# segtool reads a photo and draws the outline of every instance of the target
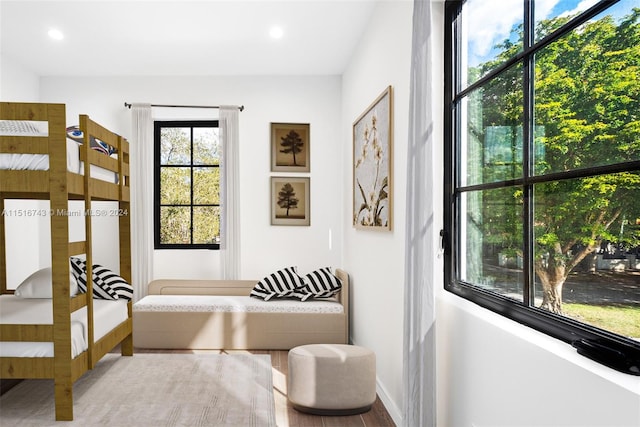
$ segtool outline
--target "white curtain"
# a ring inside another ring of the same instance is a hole
[[[239,198],[240,194],[239,183],[239,108],[235,106],[221,106],[219,110],[219,126],[222,149],[222,158],[220,167],[221,217],[221,246],[220,255],[222,278],[229,280],[240,279],[240,223]]]
[[[132,277],[132,285],[134,289],[134,302],[145,296],[148,283],[153,279],[153,208],[154,176],[153,172],[154,158],[153,120],[150,104],[132,104],[132,133],[133,137],[130,146],[131,206]]]
[[[435,309],[434,272],[437,267],[439,232],[436,228],[434,213],[434,173],[443,173],[433,170],[433,143],[433,105],[440,105],[441,101],[435,95],[432,75],[433,59],[432,32],[433,26],[431,0],[414,0],[411,81],[411,91],[409,121],[409,137],[407,165],[406,246],[405,285],[404,353],[404,397],[403,420],[405,426],[416,426],[427,427],[436,425],[435,370]]]

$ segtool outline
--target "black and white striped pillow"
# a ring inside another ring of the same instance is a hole
[[[133,296],[133,287],[124,279],[112,271],[100,265],[93,265],[93,274],[94,286],[97,286],[101,288],[109,288],[117,294],[117,299],[132,300]]]
[[[297,267],[289,267],[280,270],[270,275],[265,277],[258,282],[251,291],[250,296],[268,301],[273,298],[284,298],[293,297],[296,289],[304,286],[304,281],[297,273]]]
[[[330,267],[325,267],[316,270],[304,276],[305,285],[301,288],[296,290],[296,296],[300,298],[302,302],[308,300],[309,298],[320,299],[332,298],[341,290],[342,284],[339,278],[332,274]]]
[[[93,298],[113,300],[122,299],[131,300],[133,295],[133,287],[121,277],[112,271],[98,264],[94,264],[92,268],[93,284]],[[70,257],[72,273],[75,277],[81,292],[87,293],[87,282],[86,261],[75,257]]]

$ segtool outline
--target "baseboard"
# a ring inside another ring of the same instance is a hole
[[[379,397],[396,426],[402,426],[402,411],[398,408],[396,404],[389,396],[389,395],[377,376],[376,377],[376,391]]]
[[[377,374],[376,377],[376,392],[396,426],[403,426],[402,419],[402,411],[397,406],[394,400],[390,398],[390,397],[385,388],[382,384]],[[359,345],[354,342],[352,338],[349,339],[349,344],[354,345]]]

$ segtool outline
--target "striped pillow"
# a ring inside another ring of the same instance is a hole
[[[101,299],[114,300],[120,299],[131,300],[133,295],[133,290],[132,286],[114,272],[98,264],[94,264],[92,268],[93,284],[93,298]],[[75,257],[70,258],[72,269],[72,273],[75,277],[80,291],[85,293],[87,292],[86,267],[86,261]]]
[[[95,264],[97,265],[93,265],[93,274],[94,286],[96,285],[101,288],[109,288],[117,294],[117,299],[132,300],[133,294],[133,287],[124,279],[112,271],[102,266]]]
[[[321,299],[332,298],[341,290],[342,284],[339,278],[332,274],[330,267],[325,267],[316,270],[304,276],[305,285],[301,288],[296,290],[296,296],[305,301],[310,298]]]
[[[258,282],[251,291],[250,296],[268,301],[273,298],[286,298],[295,296],[294,293],[296,289],[301,287],[304,285],[304,281],[297,273],[297,267],[287,267],[289,268],[282,269],[270,275],[265,277]]]

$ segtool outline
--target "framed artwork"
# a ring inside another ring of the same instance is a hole
[[[310,172],[310,124],[271,123],[271,172]]]
[[[310,226],[310,177],[271,177],[271,225]]]
[[[388,86],[362,114],[354,121],[353,128],[353,223],[355,228],[381,230],[391,230],[392,220],[392,154],[393,116],[392,87]]]

